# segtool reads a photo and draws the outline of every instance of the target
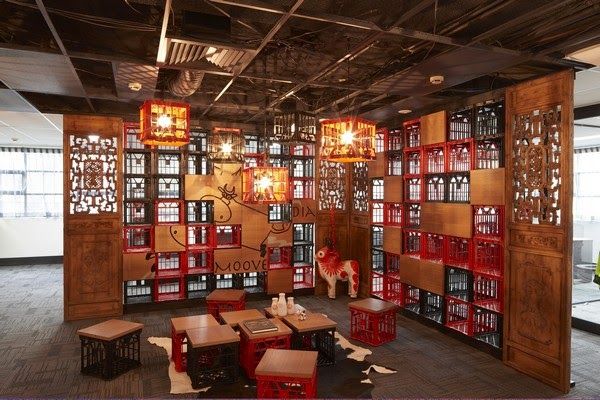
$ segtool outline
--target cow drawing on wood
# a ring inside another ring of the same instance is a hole
[[[316,259],[318,266],[320,276],[327,281],[328,287],[328,297],[334,299],[336,295],[336,280],[349,281],[348,288],[348,293],[351,298],[356,298],[357,296],[359,281],[359,263],[354,260],[341,260],[340,254],[336,249],[325,246],[316,253]]]

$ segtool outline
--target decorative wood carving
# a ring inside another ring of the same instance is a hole
[[[369,208],[368,197],[368,186],[369,182],[368,175],[368,162],[356,162],[352,164],[352,196],[353,212],[368,212]]]
[[[346,208],[346,165],[342,163],[330,162],[325,160],[321,160],[319,170],[319,195],[318,199],[319,203],[319,210],[329,210],[332,208],[336,210],[344,211]]]

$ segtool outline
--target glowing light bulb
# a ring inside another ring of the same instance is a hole
[[[170,127],[172,123],[171,117],[169,115],[163,114],[159,116],[157,120],[157,123],[160,128],[166,129]]]
[[[263,190],[265,190],[273,185],[272,177],[264,175],[266,176],[262,176],[259,181],[259,187]]]
[[[295,133],[296,130],[295,123],[292,123],[290,127],[291,133]]]
[[[227,142],[222,144],[222,153],[226,154],[227,155],[231,154],[232,150],[233,152],[233,148],[232,144]]]
[[[340,140],[343,145],[350,145],[353,143],[354,137],[354,133],[351,131],[345,131],[341,136]]]

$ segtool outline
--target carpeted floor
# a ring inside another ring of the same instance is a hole
[[[68,323],[62,323],[62,265],[0,267],[0,397],[175,397],[169,394],[170,384],[164,350],[147,342],[149,336],[169,336],[169,319],[174,316],[204,313],[205,309],[183,309],[125,315],[125,319],[142,322],[146,325],[142,335],[141,367],[109,382],[80,374],[78,329],[99,321],[91,320]],[[373,349],[373,354],[367,359],[371,363],[397,369],[399,373],[389,375],[369,374],[374,386],[370,394],[375,398],[404,397],[435,397],[560,397],[560,393],[503,365],[501,361],[409,319],[398,317],[398,340]],[[578,383],[567,397],[600,397],[600,336],[574,330],[572,346],[573,354],[573,379]],[[338,330],[343,336],[349,337],[348,298],[343,296],[334,302],[324,297],[300,297],[296,301],[309,309],[325,313],[338,322]],[[334,368],[330,378],[322,381],[318,385],[339,385]],[[249,302],[248,308],[267,306],[265,302]],[[176,397],[198,397],[196,393]]]

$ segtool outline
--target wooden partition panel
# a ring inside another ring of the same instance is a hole
[[[122,189],[122,156],[121,135],[123,131],[122,119],[116,118],[65,115],[63,123],[64,139],[64,320],[70,320],[122,315],[122,211],[121,207]]]
[[[506,95],[506,144],[507,254],[504,330],[505,334],[504,361],[509,365],[567,393],[570,386],[570,370],[572,250],[572,185],[573,73],[568,70],[508,88]]]

